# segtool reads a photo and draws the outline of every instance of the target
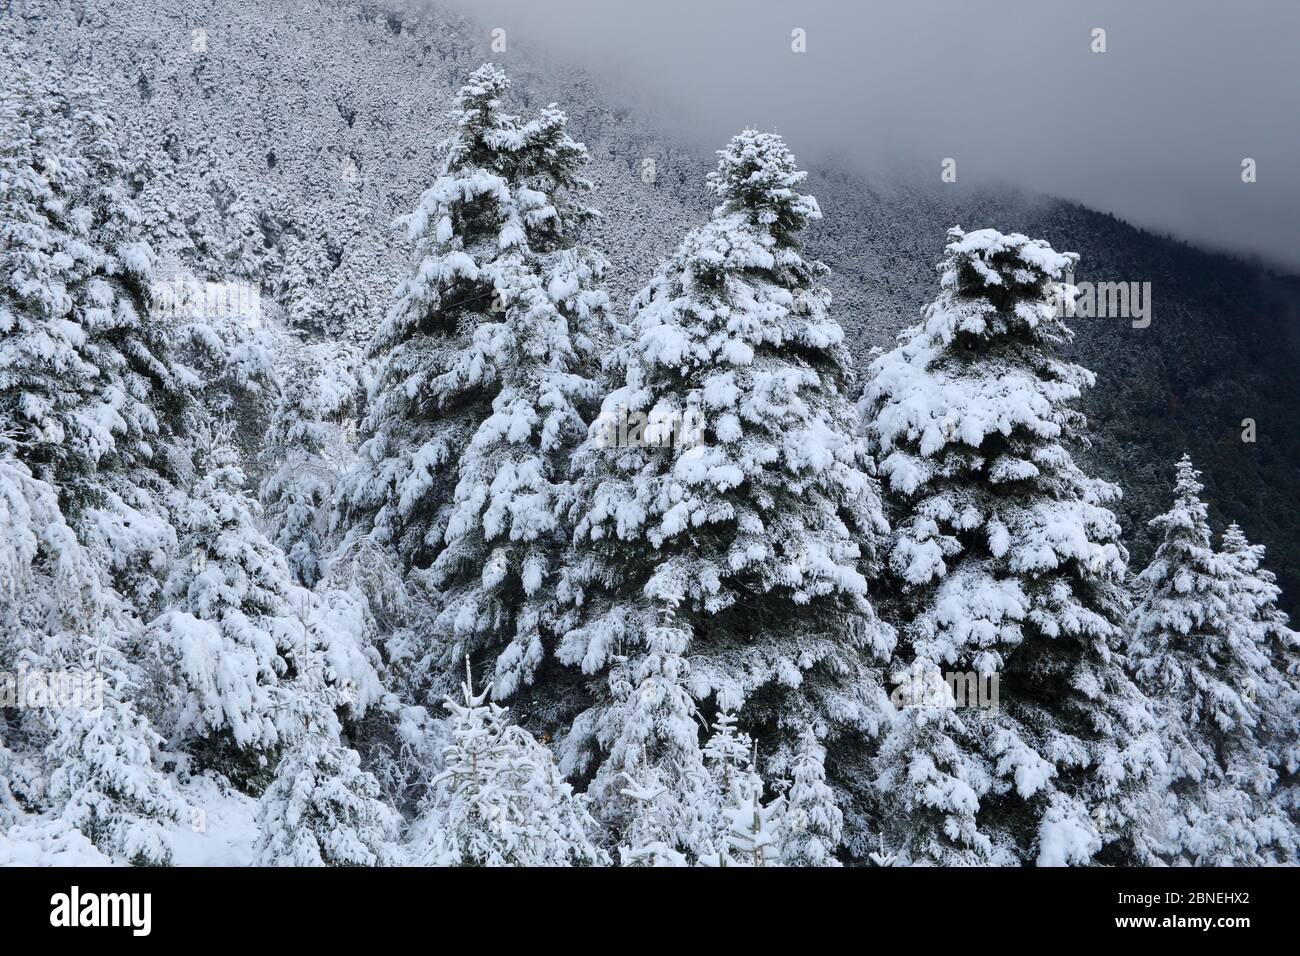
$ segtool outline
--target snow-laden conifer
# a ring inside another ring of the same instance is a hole
[[[763,784],[754,765],[754,742],[749,735],[738,729],[736,717],[727,711],[719,711],[712,725],[712,734],[701,751],[720,799],[741,801],[753,794],[762,794]]]
[[[383,800],[376,777],[361,768],[358,752],[343,743],[336,709],[348,702],[337,684],[327,679],[326,662],[319,657],[317,643],[305,640],[300,651],[289,652],[289,659],[297,674],[285,688],[282,738],[286,741],[273,780],[260,799],[258,815],[259,837],[255,855],[256,865],[309,866],[376,866],[397,864],[402,858],[396,840],[400,818]]]
[[[956,835],[971,848],[991,843],[995,853],[1043,863],[1086,863],[1103,843],[1113,843],[1116,855],[1137,855],[1159,763],[1147,702],[1128,679],[1113,649],[1128,606],[1124,582],[1127,558],[1117,520],[1107,506],[1119,497],[1118,487],[1085,474],[1073,460],[1068,443],[1084,440],[1085,419],[1071,406],[1094,381],[1093,373],[1057,358],[1056,350],[1072,336],[1057,307],[1071,291],[1061,282],[1077,258],[1017,234],[953,229],[940,270],[940,294],[895,349],[874,361],[862,404],[863,422],[894,512],[888,567],[900,593],[900,664],[926,660],[943,670],[1000,676],[1002,703],[997,713],[946,716],[926,730],[934,756],[949,751],[933,768],[973,792],[956,803],[957,791],[914,791],[932,810],[910,820],[921,830],[900,841],[909,846],[949,846]],[[971,796],[979,796],[978,837],[970,829]],[[939,735],[945,722],[955,753]],[[894,753],[907,761],[909,747],[900,744]]]
[[[290,578],[283,554],[258,530],[254,518],[255,503],[244,492],[244,478],[225,428],[214,431],[200,457],[201,473],[180,510],[181,553],[166,583],[167,610],[154,622],[154,633],[171,666],[176,689],[176,708],[173,731],[177,739],[199,748],[204,760],[240,783],[262,777],[270,768],[268,762],[280,740],[277,724],[277,687],[287,668],[283,653],[301,630],[289,602]]]
[[[647,633],[645,646],[616,662],[609,675],[612,706],[596,732],[608,754],[588,790],[600,815],[622,836],[624,862],[642,865],[677,865],[713,850],[718,794],[700,747],[697,707],[687,688],[689,670],[683,656],[690,639],[689,631],[668,607],[663,608],[660,622]]]
[[[336,487],[351,459],[349,436],[359,384],[353,368],[353,354],[346,348],[329,343],[305,347],[286,377],[263,446],[263,457],[274,465],[258,491],[268,520],[273,524],[272,540],[282,549],[296,583],[312,588],[321,577],[321,563],[325,554],[329,515]]]
[[[62,515],[55,490],[14,457],[13,443],[0,435],[0,605],[0,668],[15,682],[8,690],[24,695],[0,722],[0,747],[7,756],[5,795],[18,788],[26,805],[77,829],[107,856],[125,864],[167,864],[173,851],[167,830],[183,809],[171,783],[155,768],[159,738],[133,702],[143,671],[124,654],[135,622],[103,579],[103,570],[80,543]],[[24,760],[4,749],[12,742],[27,752]]]
[[[720,814],[722,838],[720,850],[702,858],[701,864],[710,867],[738,866],[743,867],[760,867],[777,865],[780,858],[780,843],[783,830],[784,798],[780,796],[766,805],[757,791],[742,795],[734,794],[723,803]]]
[[[324,317],[326,288],[324,256],[316,240],[308,238],[289,241],[287,245],[278,290],[280,298],[284,304],[286,318],[294,329],[319,334],[324,330]]]
[[[721,203],[708,223],[692,231],[633,303],[631,328],[613,363],[618,380],[577,454],[579,493],[575,542],[565,575],[565,591],[581,618],[561,643],[560,658],[588,675],[605,675],[619,653],[632,656],[644,647],[662,601],[680,601],[678,613],[692,636],[682,655],[690,664],[690,692],[698,699],[736,715],[742,726],[768,726],[764,757],[777,773],[792,765],[802,727],[816,724],[857,743],[878,730],[886,706],[877,667],[892,645],[891,630],[876,618],[867,594],[878,538],[886,530],[869,461],[854,429],[842,329],[828,314],[829,293],[818,283],[825,267],[802,256],[799,234],[820,213],[814,198],[798,191],[805,176],[778,135],[745,130],[728,144],[708,182]],[[603,747],[595,732],[617,704],[598,677],[595,701],[565,740],[566,767],[600,762]]]
[[[442,866],[540,866],[605,865],[609,855],[594,841],[599,828],[587,810],[585,797],[576,794],[560,774],[552,753],[523,728],[509,722],[507,709],[487,700],[489,690],[473,693],[468,661],[466,679],[462,684],[462,702],[446,698],[451,725],[451,742],[444,753],[444,770],[434,779],[411,834],[411,853],[419,863]]]
[[[976,819],[981,799],[993,785],[986,758],[978,753],[978,728],[969,728],[964,713],[958,710],[951,688],[936,665],[923,657],[895,675],[895,714],[872,765],[879,797],[881,838],[890,847],[895,861],[901,865],[985,865],[1017,863],[1015,855],[1005,848],[996,853],[988,836],[980,830]]]
[[[165,329],[150,316],[153,253],[139,234],[139,214],[127,197],[114,127],[95,92],[62,75],[38,76],[6,56],[0,105],[0,357],[0,418],[16,430],[17,451],[39,479],[51,482],[74,513],[103,499],[98,487],[128,481],[136,469],[153,461],[167,435],[168,415],[182,399],[167,353]]]
[[[1292,860],[1297,845],[1294,824],[1269,800],[1277,779],[1275,755],[1269,751],[1267,715],[1279,698],[1292,692],[1289,682],[1275,670],[1268,652],[1268,634],[1257,616],[1255,581],[1243,574],[1254,558],[1243,550],[1221,554],[1214,549],[1198,474],[1186,455],[1178,463],[1174,505],[1149,523],[1163,538],[1150,564],[1138,577],[1139,600],[1130,617],[1129,655],[1136,680],[1158,704],[1171,784],[1170,821],[1164,855],[1198,865],[1245,865]],[[1245,548],[1234,536],[1231,546]]]
[[[808,727],[801,738],[799,753],[792,771],[792,783],[787,793],[780,842],[780,864],[786,866],[838,867],[836,853],[842,841],[843,815],[827,782],[825,764],[826,753],[812,729]]]
[[[1272,665],[1269,684],[1264,694],[1257,696],[1265,717],[1264,731],[1272,765],[1279,774],[1274,797],[1300,826],[1300,635],[1289,626],[1289,617],[1277,606],[1281,593],[1274,573],[1263,566],[1265,551],[1264,546],[1251,544],[1235,522],[1223,533],[1221,550],[1233,563],[1240,578],[1237,593],[1245,598],[1237,608],[1246,618]]]
[[[169,322],[153,311],[154,254],[142,237],[140,215],[128,196],[115,125],[105,112],[101,94],[81,80],[51,68],[28,69],[30,60],[11,50],[0,65],[0,427],[13,431],[14,454],[57,491],[62,509],[80,539],[142,612],[150,610],[172,538],[166,516],[166,499],[185,456],[176,439],[187,403],[182,376],[169,357]]]
[[[417,267],[397,289],[397,301],[370,344],[376,367],[357,470],[343,490],[341,506],[350,524],[392,544],[407,568],[419,569],[439,598],[426,635],[433,640],[416,662],[448,686],[465,652],[487,664],[496,696],[504,697],[532,681],[558,614],[550,593],[557,552],[565,540],[568,453],[585,430],[583,410],[596,396],[582,369],[593,351],[589,329],[605,308],[606,297],[597,287],[604,261],[579,243],[580,227],[594,214],[576,201],[588,184],[579,176],[587,151],[567,135],[565,115],[552,107],[527,122],[503,110],[509,79],[491,64],[477,69],[456,99],[456,132],[447,145],[441,171],[406,222],[419,254]]]

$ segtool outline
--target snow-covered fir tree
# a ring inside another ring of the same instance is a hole
[[[829,293],[817,283],[825,267],[801,256],[799,234],[820,213],[815,200],[798,189],[805,176],[778,135],[747,130],[728,143],[707,182],[721,202],[708,223],[692,231],[632,304],[632,324],[613,364],[619,381],[576,456],[580,489],[574,546],[567,564],[563,591],[581,617],[560,644],[560,659],[593,677],[594,704],[575,722],[563,745],[567,768],[603,758],[598,730],[619,705],[603,678],[619,654],[640,653],[662,601],[681,601],[678,613],[692,638],[682,654],[690,664],[690,690],[696,699],[737,715],[743,727],[766,727],[764,757],[778,774],[793,765],[802,730],[814,724],[853,748],[879,730],[887,704],[877,669],[892,647],[892,630],[877,619],[867,595],[877,541],[886,529],[868,456],[854,429],[842,328],[828,316]]]
[[[55,490],[14,457],[13,441],[0,435],[0,581],[0,671],[23,678],[29,706],[8,707],[0,719],[0,751],[13,744],[36,756],[23,774],[11,755],[4,790],[9,795],[18,786],[28,809],[46,810],[78,830],[108,857],[128,864],[167,864],[172,856],[167,826],[176,821],[182,806],[170,783],[156,768],[155,759],[160,739],[131,701],[141,672],[123,652],[134,624],[102,577],[103,572],[63,518]],[[39,681],[41,700],[31,698]]]
[[[112,861],[159,864],[172,858],[166,830],[182,807],[170,783],[154,766],[159,740],[135,700],[144,671],[133,654],[138,628],[135,613],[151,607],[172,537],[164,504],[184,455],[174,438],[187,403],[167,350],[168,327],[151,312],[154,256],[141,234],[140,214],[128,198],[115,127],[96,88],[48,66],[29,69],[24,58],[5,56],[0,71],[0,425],[0,536],[5,590],[0,658],[45,681],[95,683],[95,698],[25,710],[0,736],[24,742],[27,752],[13,769],[28,805],[77,830]]]
[[[836,803],[833,792],[826,781],[825,750],[810,727],[804,733],[792,773],[792,783],[787,793],[780,842],[780,863],[784,866],[836,867],[840,865],[836,855],[842,839],[843,815]]]
[[[167,322],[152,312],[153,252],[141,237],[140,214],[128,198],[114,124],[104,111],[101,95],[81,80],[52,70],[40,74],[6,55],[0,75],[0,343],[0,427],[13,431],[15,454],[58,492],[62,507],[83,542],[111,567],[129,596],[148,603],[157,587],[144,579],[157,572],[171,537],[164,516],[170,483],[183,467],[184,454],[176,438],[188,402],[169,354]]]
[[[645,645],[632,656],[618,659],[608,675],[613,705],[596,731],[607,754],[588,789],[602,818],[621,835],[623,863],[640,865],[681,865],[714,850],[714,829],[718,808],[718,793],[700,746],[697,707],[687,688],[688,666],[683,656],[690,639],[689,631],[666,606],[659,622],[646,633]]]
[[[269,763],[280,740],[277,719],[279,696],[275,691],[287,669],[284,654],[301,630],[289,604],[290,576],[282,553],[258,530],[254,518],[255,504],[243,490],[244,476],[235,459],[227,428],[218,427],[209,437],[200,457],[201,472],[177,517],[181,532],[181,553],[165,586],[168,608],[154,623],[154,632],[171,665],[177,692],[173,734],[200,755],[201,764],[214,767],[238,783],[253,786],[271,770]]]
[[[451,715],[451,743],[444,754],[444,770],[434,780],[412,831],[412,853],[418,862],[444,866],[580,866],[608,864],[608,854],[593,840],[599,828],[587,810],[585,797],[574,793],[570,784],[562,778],[551,752],[522,728],[509,722],[507,709],[487,700],[489,690],[474,694],[468,657],[466,679],[462,685],[463,704],[448,697],[444,704]]]
[[[879,800],[880,839],[889,847],[894,861],[902,865],[930,865],[1013,864],[1019,861],[1009,852],[996,853],[988,836],[981,832],[976,818],[982,797],[993,787],[988,765],[957,708],[953,693],[937,665],[920,656],[894,675],[897,711],[871,764]]]
[[[150,441],[158,429],[158,412],[148,402],[173,384],[156,327],[148,319],[152,251],[137,236],[138,213],[127,199],[111,121],[100,111],[93,91],[78,87],[67,77],[37,77],[18,64],[5,62],[5,97],[0,103],[3,151],[0,155],[3,283],[0,287],[0,408],[8,427],[19,429],[17,445],[38,478],[55,482],[69,507],[84,507],[111,464],[125,467],[151,457]]]
[[[310,238],[288,240],[278,291],[279,296],[284,305],[286,317],[291,327],[310,333],[321,333],[324,329],[324,269],[323,254],[317,244]]]
[[[784,798],[780,797],[765,805],[757,791],[741,796],[736,794],[724,801],[720,814],[723,841],[719,850],[702,858],[701,865],[712,867],[760,867],[776,865],[781,855],[780,842],[783,831]]]
[[[1277,606],[1281,593],[1275,574],[1263,566],[1265,551],[1263,546],[1250,543],[1238,525],[1233,523],[1223,532],[1221,552],[1233,563],[1240,578],[1237,593],[1245,596],[1245,602],[1237,607],[1254,631],[1255,637],[1268,655],[1276,678],[1270,685],[1273,692],[1257,697],[1265,718],[1265,732],[1272,765],[1280,776],[1274,790],[1275,798],[1300,827],[1300,635],[1289,626],[1289,617]]]
[[[375,329],[376,302],[372,301],[371,292],[376,265],[373,251],[358,234],[353,234],[342,251],[340,261],[326,279],[323,297],[323,303],[328,326],[336,336],[346,337],[360,332],[367,340]]]
[[[781,855],[781,840],[786,834],[783,824],[784,797],[780,797],[765,805],[763,801],[764,783],[756,768],[755,743],[748,735],[738,730],[735,715],[722,711],[716,715],[712,734],[702,751],[712,779],[712,852],[700,856],[699,864],[711,867],[737,866],[750,867],[774,865]]]
[[[862,405],[863,421],[894,511],[888,566],[899,596],[897,614],[906,623],[897,657],[904,667],[919,659],[949,670],[999,676],[1008,698],[995,714],[964,709],[928,727],[901,727],[905,736],[924,731],[932,760],[898,772],[935,773],[943,785],[914,792],[934,811],[910,816],[903,844],[959,851],[968,862],[982,862],[986,839],[996,859],[1014,858],[1046,864],[1087,863],[1106,845],[1116,858],[1144,858],[1151,788],[1161,766],[1148,703],[1127,677],[1114,648],[1128,607],[1124,581],[1127,558],[1117,520],[1107,506],[1119,497],[1118,487],[1086,475],[1075,463],[1067,443],[1084,439],[1085,419],[1071,404],[1095,381],[1092,373],[1054,354],[1072,336],[1056,307],[1072,291],[1061,281],[1077,259],[1019,234],[952,229],[940,271],[940,294],[895,349],[874,361]],[[970,796],[978,796],[980,837],[970,833]],[[900,742],[895,754],[906,762],[911,747]],[[974,790],[956,801],[958,786]]]
[[[578,176],[587,153],[566,134],[564,113],[549,107],[527,123],[503,110],[509,82],[501,71],[487,64],[474,72],[456,100],[456,133],[448,145],[441,173],[407,221],[421,258],[415,272],[397,289],[397,302],[370,345],[377,364],[357,471],[343,490],[341,505],[349,521],[395,546],[406,567],[418,569],[439,598],[429,629],[434,642],[418,664],[445,684],[466,652],[490,670],[496,695],[504,697],[532,680],[558,616],[549,585],[563,541],[569,449],[584,434],[583,405],[594,400],[595,387],[582,373],[592,347],[587,330],[604,309],[606,296],[596,288],[604,261],[578,243],[579,229],[593,214],[575,200],[587,184]]]
[[[1179,461],[1173,508],[1149,523],[1163,537],[1150,564],[1137,578],[1140,599],[1129,618],[1129,654],[1136,681],[1157,701],[1162,717],[1161,738],[1169,759],[1171,821],[1165,855],[1197,865],[1242,865],[1293,861],[1297,845],[1296,827],[1269,799],[1275,784],[1277,755],[1269,750],[1267,716],[1280,698],[1295,704],[1293,685],[1274,668],[1268,652],[1268,629],[1259,620],[1258,580],[1242,572],[1257,560],[1243,549],[1221,554],[1214,549],[1198,474],[1187,455]],[[1246,549],[1244,536],[1234,535],[1231,547]]]
[[[260,799],[258,814],[259,839],[255,854],[256,865],[307,866],[389,866],[401,861],[397,837],[400,816],[382,800],[379,783],[372,774],[360,768],[360,755],[341,741],[342,728],[334,709],[347,702],[337,684],[327,679],[325,661],[319,657],[317,645],[304,635],[303,644],[286,654],[297,675],[285,687],[282,737],[286,740],[273,780]]]
[[[678,849],[679,841],[676,835],[680,830],[681,809],[676,796],[664,782],[662,772],[653,768],[644,774],[645,784],[630,776],[619,795],[628,801],[622,828],[622,843],[618,849],[620,863],[624,866],[645,868],[684,867],[690,865],[687,855]]]
[[[355,358],[349,349],[332,344],[317,344],[304,348],[287,375],[262,448],[263,457],[274,466],[260,487],[260,498],[273,529],[272,539],[284,552],[295,581],[306,587],[313,587],[320,578],[328,522],[335,489],[350,461],[349,431],[352,427],[359,384],[354,371]]]
[[[749,735],[738,729],[735,716],[727,711],[719,711],[712,726],[712,733],[702,750],[703,757],[712,777],[717,791],[722,799],[743,799],[755,793],[762,794],[763,784],[754,766],[754,742]]]
[[[374,328],[374,323],[371,319],[372,305],[366,290],[367,263],[358,260],[358,256],[349,256],[330,275],[325,287],[324,297],[329,326],[334,333],[341,336],[351,329],[360,329],[368,332]]]
[[[107,855],[133,865],[168,865],[172,860],[171,826],[179,822],[186,809],[170,778],[158,771],[158,752],[163,741],[131,699],[140,687],[129,676],[132,669],[118,648],[103,639],[107,622],[100,622],[99,645],[81,658],[82,674],[95,673],[102,681],[100,699],[84,706],[63,708],[57,712],[46,757],[51,770],[49,797],[60,818],[71,824]],[[89,643],[91,635],[77,635]]]
[[[249,280],[259,280],[263,272],[267,251],[263,235],[256,222],[258,211],[253,201],[244,194],[235,197],[225,211],[224,230],[225,234],[222,254],[227,274]]]
[[[278,366],[283,340],[262,322],[260,297],[251,286],[234,283],[218,284],[183,280],[180,296],[166,290],[175,299],[167,306],[181,318],[175,340],[177,357],[187,373],[187,386],[209,415],[236,420],[240,427],[237,437],[254,442],[262,436],[280,388]]]
[[[140,214],[141,234],[161,260],[173,258],[184,260],[194,256],[195,248],[182,212],[182,205],[176,196],[176,187],[184,181],[184,175],[169,152],[151,137],[136,130],[130,136],[129,144],[123,151],[127,159],[127,184]]]

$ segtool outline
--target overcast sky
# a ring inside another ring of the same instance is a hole
[[[666,132],[700,145],[718,146],[745,124],[782,131],[804,163],[834,161],[880,175],[900,169],[939,180],[941,160],[953,157],[962,183],[1001,182],[1068,198],[1195,242],[1252,253],[1300,272],[1300,2],[1293,0],[699,0],[450,0],[488,29],[503,27],[510,52],[584,66],[607,79],[620,96],[643,96],[667,122]],[[1240,165],[1246,156],[1257,160],[1257,183],[1243,184]],[[1106,53],[1092,53],[1094,27],[1106,30]],[[806,53],[792,52],[791,30],[806,31]]]

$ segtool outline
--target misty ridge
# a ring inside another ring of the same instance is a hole
[[[5,15],[0,180],[5,227],[0,284],[0,649],[0,705],[0,860],[6,864],[648,866],[1293,865],[1300,842],[1300,639],[1289,624],[1300,582],[1294,183],[1294,72],[1279,69],[1296,13],[1262,4],[1057,7],[931,3],[892,12],[760,3],[257,2],[23,2]],[[96,676],[94,705],[47,691]]]

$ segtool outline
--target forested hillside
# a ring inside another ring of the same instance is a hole
[[[0,673],[98,673],[98,706],[5,705],[0,734],[0,860],[145,863],[600,865],[1294,863],[1297,846],[1297,640],[1286,619],[1300,591],[1300,428],[1295,419],[1299,279],[1180,243],[1054,198],[940,183],[937,168],[900,181],[798,163],[798,143],[746,128],[712,154],[674,141],[670,123],[533,51],[492,56],[484,28],[422,3],[25,0],[4,16],[0,352]],[[1150,282],[1150,322],[1059,315],[1071,282]],[[977,706],[947,694],[954,675],[994,694]]]
[[[267,288],[277,288],[289,263],[299,264],[315,294],[311,301],[277,299],[302,312],[305,326],[364,337],[384,310],[408,250],[391,222],[411,206],[434,159],[452,93],[469,70],[489,56],[487,30],[423,3],[306,2],[164,4],[145,0],[64,3],[27,0],[27,19],[10,27],[101,79],[133,138],[134,184],[148,201],[180,203],[191,234],[170,245],[180,262],[219,278],[230,275],[230,259],[208,243],[233,242],[235,233],[255,228],[252,261],[245,264]],[[1293,408],[1300,389],[1289,369],[1297,352],[1297,279],[1136,229],[1112,217],[1049,198],[939,184],[937,169],[918,172],[912,182],[868,181],[836,169],[812,169],[826,218],[808,237],[810,251],[829,265],[834,312],[859,354],[891,342],[927,302],[946,227],[989,225],[1046,237],[1058,248],[1080,252],[1077,280],[1151,282],[1154,306],[1151,327],[1137,330],[1118,318],[1076,322],[1076,356],[1103,379],[1084,407],[1108,437],[1088,454],[1128,492],[1120,512],[1139,556],[1150,552],[1145,522],[1172,489],[1166,463],[1187,450],[1204,466],[1211,512],[1268,541],[1289,595],[1300,585],[1300,454]],[[594,236],[612,262],[610,292],[618,309],[676,243],[682,226],[711,205],[702,185],[711,157],[677,144],[631,103],[611,102],[597,80],[576,70],[555,68],[518,43],[498,59],[515,71],[520,104],[564,103],[577,137],[590,149],[593,202],[605,215]],[[1246,417],[1257,423],[1257,442],[1240,441]],[[193,30],[206,30],[206,54],[194,51]],[[644,160],[655,160],[654,182],[644,182]]]

